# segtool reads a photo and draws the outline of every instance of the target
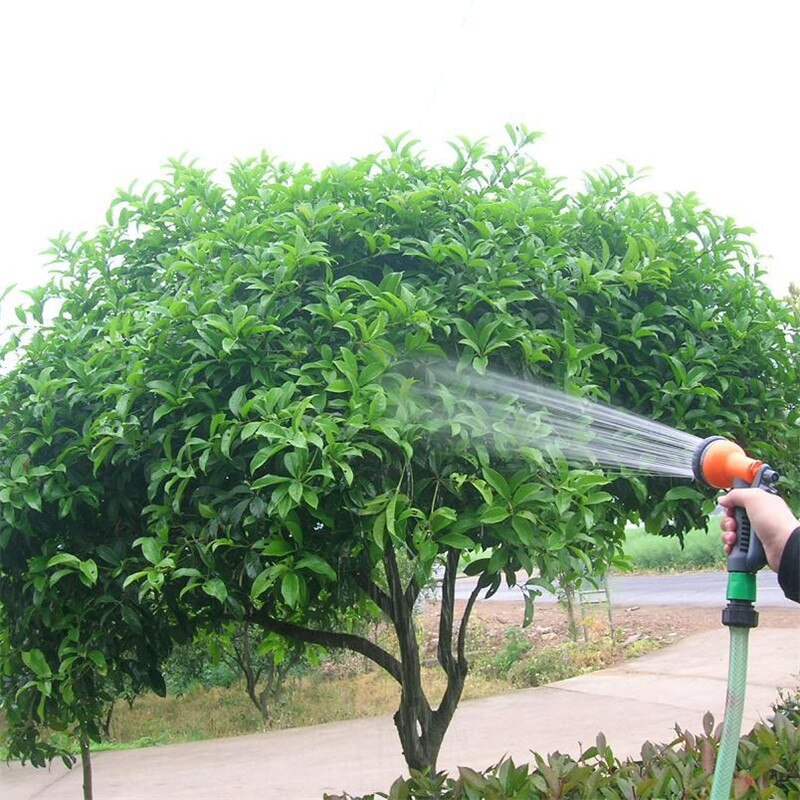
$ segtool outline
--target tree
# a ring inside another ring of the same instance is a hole
[[[706,499],[703,491],[667,480],[570,469],[559,455],[521,447],[480,405],[440,383],[436,367],[446,358],[459,373],[495,369],[615,403],[696,433],[731,435],[777,465],[797,463],[797,400],[785,395],[797,375],[796,328],[763,284],[746,230],[703,209],[692,195],[661,200],[632,192],[635,173],[603,171],[572,197],[526,154],[537,135],[508,126],[510,145],[494,149],[459,139],[451,165],[428,165],[406,138],[388,141],[389,152],[316,172],[261,158],[233,165],[228,189],[196,166],[173,161],[169,178],[142,190],[121,192],[96,236],[58,239],[52,252],[62,271],[19,312],[23,324],[8,347],[17,362],[0,380],[0,503],[0,592],[10,675],[29,671],[35,649],[48,676],[22,691],[40,724],[68,699],[77,665],[89,675],[104,669],[159,687],[158,666],[173,639],[243,621],[300,643],[352,649],[376,662],[397,681],[402,695],[395,721],[409,767],[433,768],[468,672],[464,638],[475,601],[524,570],[528,622],[538,587],[557,575],[567,581],[606,570],[618,553],[627,519],[641,518],[661,533],[679,535],[696,524]],[[443,572],[437,656],[448,684],[437,704],[423,692],[412,612],[421,590],[437,565]],[[488,555],[470,564],[479,581],[459,619],[455,611],[455,583],[460,554],[481,547]],[[355,621],[376,612],[388,619],[397,641],[387,650],[359,634]],[[65,663],[61,646],[79,648],[83,660]],[[143,650],[141,625],[154,637]],[[448,412],[433,414],[432,395]]]
[[[246,622],[229,626],[216,636],[212,646],[218,656],[243,676],[247,695],[261,716],[263,723],[267,724],[273,714],[273,705],[280,697],[285,687],[286,680],[292,670],[300,666],[306,659],[306,653],[297,644],[274,634],[263,636],[260,628]]]

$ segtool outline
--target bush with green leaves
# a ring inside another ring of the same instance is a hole
[[[195,165],[173,162],[168,177],[141,190],[121,191],[95,236],[61,237],[53,246],[56,269],[48,286],[34,291],[5,350],[9,365],[0,377],[0,572],[2,695],[17,756],[35,752],[45,726],[68,728],[94,738],[107,701],[119,690],[165,689],[160,667],[173,645],[236,621],[303,643],[352,649],[384,668],[402,688],[396,722],[406,760],[413,768],[433,767],[467,675],[465,633],[477,596],[525,573],[526,623],[539,585],[603,573],[618,554],[626,521],[641,518],[651,531],[678,535],[695,525],[707,499],[701,490],[667,480],[570,469],[560,455],[523,447],[479,406],[438,380],[442,363],[465,375],[490,368],[617,404],[695,433],[729,435],[778,467],[798,462],[797,353],[792,317],[764,286],[746,230],[702,208],[693,195],[662,199],[633,192],[633,171],[590,176],[583,191],[570,195],[528,155],[536,135],[509,126],[510,143],[496,147],[459,140],[450,164],[429,164],[407,138],[388,141],[389,152],[316,171],[262,157],[233,165],[225,185]],[[442,571],[438,658],[448,687],[435,708],[424,693],[412,610],[435,569]],[[460,557],[479,548],[486,556],[471,560],[468,571],[479,579],[459,621],[455,613],[455,580]],[[364,619],[380,616],[395,630],[395,647],[384,648],[359,633]]]
[[[499,675],[503,677],[507,676],[509,672],[530,650],[532,646],[532,642],[518,626],[512,626],[507,629],[504,635],[506,643],[497,653],[488,660],[487,667],[492,674]]]
[[[326,800],[487,800],[673,800],[703,800],[709,797],[719,741],[720,725],[715,732],[712,714],[705,714],[703,734],[696,735],[676,727],[676,738],[668,744],[657,745],[647,742],[642,746],[640,759],[619,760],[601,733],[596,742],[576,759],[558,752],[543,756],[534,752],[532,763],[517,765],[509,757],[481,772],[465,767],[458,768],[458,778],[439,773],[413,771],[410,778],[398,778],[387,793],[371,794],[358,798],[347,795],[325,795]],[[800,795],[800,726],[777,713],[769,724],[760,723],[740,741],[732,794],[736,800],[792,800]]]

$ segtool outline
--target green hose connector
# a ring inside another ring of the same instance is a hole
[[[710,800],[729,800],[741,732],[747,675],[749,627],[731,627],[730,651],[728,677],[728,688],[722,734],[714,774]]]
[[[756,574],[745,572],[728,572],[727,595],[727,600],[738,600],[755,602],[756,598]]]

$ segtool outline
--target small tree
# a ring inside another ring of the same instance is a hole
[[[263,635],[263,631],[246,622],[228,626],[216,639],[215,646],[220,656],[244,677],[246,693],[266,724],[271,719],[275,702],[279,699],[285,687],[285,683],[292,670],[296,669],[306,660],[303,647],[274,634]]]
[[[617,554],[627,519],[640,518],[660,533],[680,535],[697,522],[705,497],[701,490],[670,481],[569,469],[560,456],[523,448],[485,409],[442,385],[433,366],[449,359],[453,370],[484,372],[489,365],[518,377],[542,379],[569,392],[605,399],[694,432],[738,437],[774,463],[797,463],[796,397],[797,350],[790,316],[762,284],[745,230],[702,209],[693,197],[675,197],[668,203],[630,190],[634,175],[603,172],[572,197],[525,154],[535,135],[508,127],[511,144],[495,149],[461,140],[451,165],[428,165],[404,138],[389,142],[389,153],[315,172],[262,158],[233,166],[228,189],[194,166],[173,162],[170,178],[140,192],[121,192],[96,237],[58,240],[53,253],[62,270],[21,315],[24,325],[10,345],[18,363],[0,378],[0,500],[0,586],[6,647],[16,676],[38,647],[47,675],[28,689],[38,721],[51,719],[50,698],[68,693],[77,665],[101,667],[158,685],[157,665],[171,639],[244,621],[297,642],[352,649],[384,668],[401,686],[396,724],[409,767],[433,768],[468,674],[464,637],[479,592],[515,582],[520,571],[539,576],[523,583],[529,621],[538,584],[604,571]],[[424,693],[412,610],[435,567],[443,571],[437,656],[448,685],[437,705]],[[455,612],[455,584],[460,554],[479,548],[490,554],[469,566],[479,580],[459,620]],[[362,636],[346,622],[378,611],[389,621],[397,642],[388,650]],[[81,660],[65,664],[63,644],[81,648]],[[142,653],[140,627],[147,625],[156,643]],[[52,301],[53,321],[43,325],[43,305]],[[447,412],[432,413],[431,395]]]

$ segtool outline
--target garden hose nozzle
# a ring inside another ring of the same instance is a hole
[[[762,482],[773,483],[778,477],[776,473],[760,461],[749,457],[739,445],[720,436],[711,436],[702,441],[695,452],[692,465],[696,479],[713,487],[721,489],[738,488],[745,485],[749,487],[755,486],[764,467],[775,477],[761,477]],[[737,487],[736,480],[742,482]]]
[[[692,465],[694,474],[697,480],[716,488],[758,488],[775,493],[774,485],[779,476],[770,466],[748,456],[740,446],[720,436],[712,436],[702,441],[694,454]],[[727,567],[729,574],[727,598],[731,602],[723,614],[723,622],[727,625],[746,627],[756,627],[758,617],[752,606],[756,593],[755,575],[767,562],[763,546],[744,509],[738,506],[734,512],[736,521],[737,541],[728,558]]]
[[[761,461],[749,457],[738,444],[719,436],[712,436],[702,441],[695,452],[692,464],[694,474],[697,480],[716,488],[758,488],[775,493],[774,483],[780,478],[777,472]],[[728,559],[728,572],[755,573],[767,564],[766,557],[761,542],[744,509],[737,506],[735,510],[737,541]]]

